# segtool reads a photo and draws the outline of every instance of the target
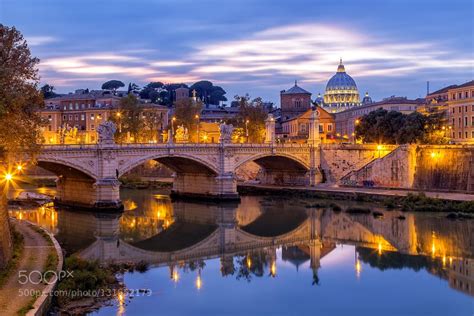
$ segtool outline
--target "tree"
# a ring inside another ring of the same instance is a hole
[[[122,81],[116,80],[111,80],[104,83],[103,83],[101,88],[105,90],[111,90],[115,92],[118,88],[124,87],[125,85]]]
[[[38,113],[43,106],[43,99],[42,94],[38,89],[38,73],[37,66],[39,59],[31,56],[28,46],[21,33],[14,27],[7,27],[0,23],[0,161],[3,173],[11,172],[14,163],[24,158],[24,154],[29,154],[32,160],[39,150],[41,119]],[[0,199],[0,230],[2,234],[0,238],[0,268],[5,266],[11,257],[12,251],[11,247],[12,243],[9,224],[8,213],[6,205],[6,194],[8,187],[8,179],[4,178],[0,184],[2,188]]]
[[[190,88],[190,90],[196,90],[198,99],[199,97],[204,102],[210,104],[219,104],[220,101],[227,101],[227,99],[224,95],[226,94],[225,90],[219,86],[214,86],[212,82],[205,80],[199,81],[193,84]]]
[[[130,94],[125,97],[121,99],[118,111],[111,116],[111,120],[118,126],[116,133],[116,141],[121,142],[127,141],[128,136],[130,136],[130,139],[137,144],[140,140],[140,135],[144,127],[144,123],[141,117],[141,108],[138,99],[134,95]]]
[[[137,85],[134,83],[129,83],[128,88],[127,94],[134,93],[132,94],[138,93],[140,89],[139,89],[138,85]]]
[[[152,103],[156,103],[158,101],[159,95],[158,89],[162,89],[164,85],[162,82],[150,82],[150,83],[143,87],[139,94],[142,99],[150,99]]]
[[[388,111],[381,108],[363,116],[355,129],[356,136],[366,143],[404,144],[416,143],[439,144],[446,143],[447,139],[443,130],[443,114],[436,114],[426,115],[416,112],[407,115],[396,111]]]
[[[7,27],[0,24],[0,145],[0,153],[7,154],[5,158],[14,160],[20,156],[25,151],[33,155],[39,151],[40,127],[42,126],[39,111],[44,105],[42,94],[38,89],[38,73],[37,66],[39,59],[31,56],[28,46],[21,33],[13,27]]]
[[[267,114],[264,108],[262,100],[260,97],[254,99],[250,102],[250,96],[247,94],[243,96],[236,95],[234,98],[238,104],[239,110],[236,120],[232,122],[236,127],[244,129],[246,136],[248,132],[248,141],[254,143],[260,143],[264,141],[265,135],[265,119],[267,118]]]
[[[176,118],[175,127],[181,125],[188,129],[188,131],[191,137],[196,137],[199,120],[203,106],[203,102],[195,102],[190,99],[183,99],[175,102],[175,108],[174,117]]]
[[[55,87],[51,85],[47,84],[44,84],[40,89],[43,95],[44,99],[48,99],[53,98],[57,96],[59,95],[55,93],[54,92]]]

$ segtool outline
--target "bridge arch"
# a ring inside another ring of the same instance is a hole
[[[148,161],[153,160],[157,161],[161,163],[172,170],[179,173],[196,173],[210,175],[214,176],[218,175],[218,171],[212,162],[201,159],[201,158],[190,155],[179,153],[181,154],[158,154],[148,155],[132,161],[126,165],[118,169],[119,173],[119,177],[132,170],[132,169],[145,163]]]
[[[70,160],[66,160],[50,157],[39,157],[37,160],[37,166],[38,166],[59,176],[72,176],[89,179],[96,180],[97,176],[93,171],[86,168],[82,164],[78,163],[71,159]]]
[[[247,157],[241,161],[238,162],[234,167],[235,170],[245,164],[252,161],[263,167],[278,167],[277,164],[280,164],[283,168],[281,169],[290,168],[301,170],[309,171],[310,167],[307,162],[303,160],[296,156],[288,154],[282,153],[275,154],[269,153],[262,153]]]

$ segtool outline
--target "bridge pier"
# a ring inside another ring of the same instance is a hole
[[[209,174],[189,173],[177,173],[173,183],[172,196],[177,197],[202,199],[213,200],[211,199],[228,200],[240,200],[237,190],[236,182],[232,174],[220,175],[217,176]]]
[[[109,209],[114,210],[123,208],[119,194],[120,182],[116,179],[101,179],[97,180],[89,178],[77,177],[67,176],[69,177],[64,177],[60,176],[56,182],[57,192],[55,199],[56,203],[62,205],[84,208],[103,209]]]

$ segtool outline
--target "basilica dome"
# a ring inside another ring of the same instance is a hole
[[[332,108],[331,112],[338,112],[343,110],[349,107],[360,105],[360,99],[359,94],[356,83],[352,77],[346,73],[345,68],[341,60],[338,66],[336,74],[328,81],[325,92],[324,97],[324,102],[326,107]]]

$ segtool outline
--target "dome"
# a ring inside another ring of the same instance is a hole
[[[372,100],[368,93],[367,91],[362,101],[362,104],[369,104],[374,102]]]
[[[356,84],[354,80],[351,76],[346,73],[344,65],[342,64],[342,60],[341,60],[336,73],[328,82],[326,87],[326,91],[337,90],[357,90],[357,88]]]
[[[359,94],[356,83],[352,77],[346,73],[345,68],[343,64],[341,59],[339,64],[335,75],[331,77],[326,86],[324,97],[324,107],[328,108],[329,112],[337,112],[342,111],[350,107],[360,105],[360,99]]]

